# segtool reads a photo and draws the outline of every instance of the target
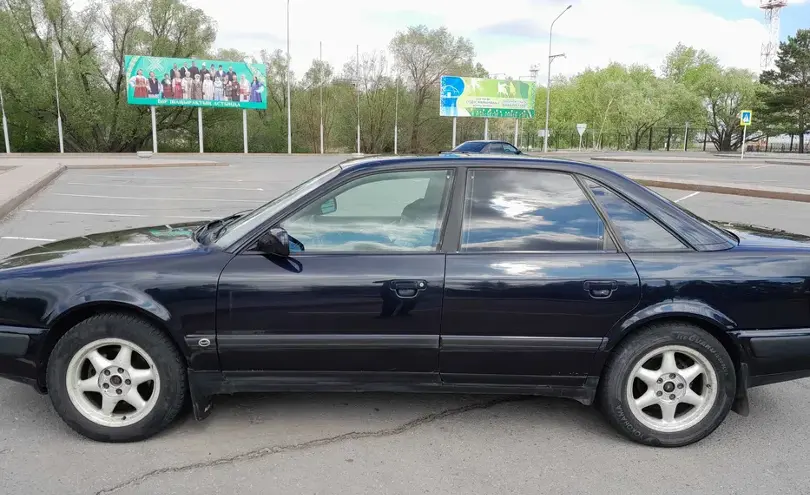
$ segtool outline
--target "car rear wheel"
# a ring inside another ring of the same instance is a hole
[[[713,432],[727,416],[735,396],[736,378],[733,362],[724,348],[714,337],[701,329],[684,323],[664,323],[649,326],[630,337],[617,348],[605,370],[600,388],[600,405],[613,426],[630,439],[645,444],[672,447],[682,446],[698,441]]]
[[[47,372],[47,385],[54,408],[70,427],[84,436],[98,441],[121,442],[139,440],[153,435],[168,426],[178,414],[184,402],[187,391],[185,369],[182,359],[168,336],[147,322],[133,316],[122,314],[101,314],[83,321],[67,332],[56,344],[49,360]]]

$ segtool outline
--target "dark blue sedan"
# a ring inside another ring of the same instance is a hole
[[[559,396],[598,405],[611,424],[629,439],[649,445],[682,446],[708,436],[731,411],[748,414],[747,388],[810,376],[810,238],[740,227],[727,229],[698,218],[663,197],[611,170],[583,163],[520,157],[449,156],[416,158],[375,158],[346,162],[321,173],[256,210],[201,224],[154,227],[90,235],[39,246],[0,261],[0,374],[48,393],[57,412],[75,431],[102,442],[145,439],[170,425],[189,396],[198,420],[208,415],[215,394],[254,391],[441,391]]]

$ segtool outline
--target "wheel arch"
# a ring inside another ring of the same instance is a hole
[[[71,307],[54,318],[39,350],[38,360],[39,366],[37,378],[38,385],[41,391],[46,392],[45,379],[49,359],[52,351],[59,339],[67,333],[71,328],[93,316],[105,313],[116,313],[130,315],[141,319],[153,325],[168,336],[173,343],[184,360],[188,360],[187,351],[183,342],[178,342],[171,331],[165,320],[143,308],[129,303],[111,300],[98,300]]]
[[[745,354],[729,331],[737,328],[736,323],[720,311],[700,301],[669,301],[646,307],[627,318],[610,333],[602,350],[602,357],[592,375],[601,376],[605,366],[613,351],[618,345],[629,337],[643,331],[652,324],[657,323],[678,322],[692,325],[707,332],[719,341],[731,358],[738,378],[745,360]]]

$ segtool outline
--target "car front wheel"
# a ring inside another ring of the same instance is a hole
[[[147,322],[127,314],[102,314],[87,319],[68,331],[56,344],[49,360],[47,372],[47,386],[54,408],[66,423],[77,432],[89,438],[100,441],[121,442],[144,439],[162,430],[177,416],[185,399],[186,391],[185,368],[181,357],[167,335]]]
[[[631,336],[618,347],[605,370],[600,390],[600,405],[614,427],[630,439],[644,444],[671,447],[683,446],[698,441],[713,432],[727,416],[735,396],[736,376],[733,363],[723,346],[711,335],[699,328],[683,323],[664,323],[650,326]]]

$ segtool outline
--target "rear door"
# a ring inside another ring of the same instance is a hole
[[[584,383],[592,359],[610,328],[640,301],[639,277],[629,257],[621,252],[582,182],[572,174],[538,169],[467,169],[460,237],[456,251],[447,255],[440,363],[443,382],[460,384],[542,384],[577,387]]]

